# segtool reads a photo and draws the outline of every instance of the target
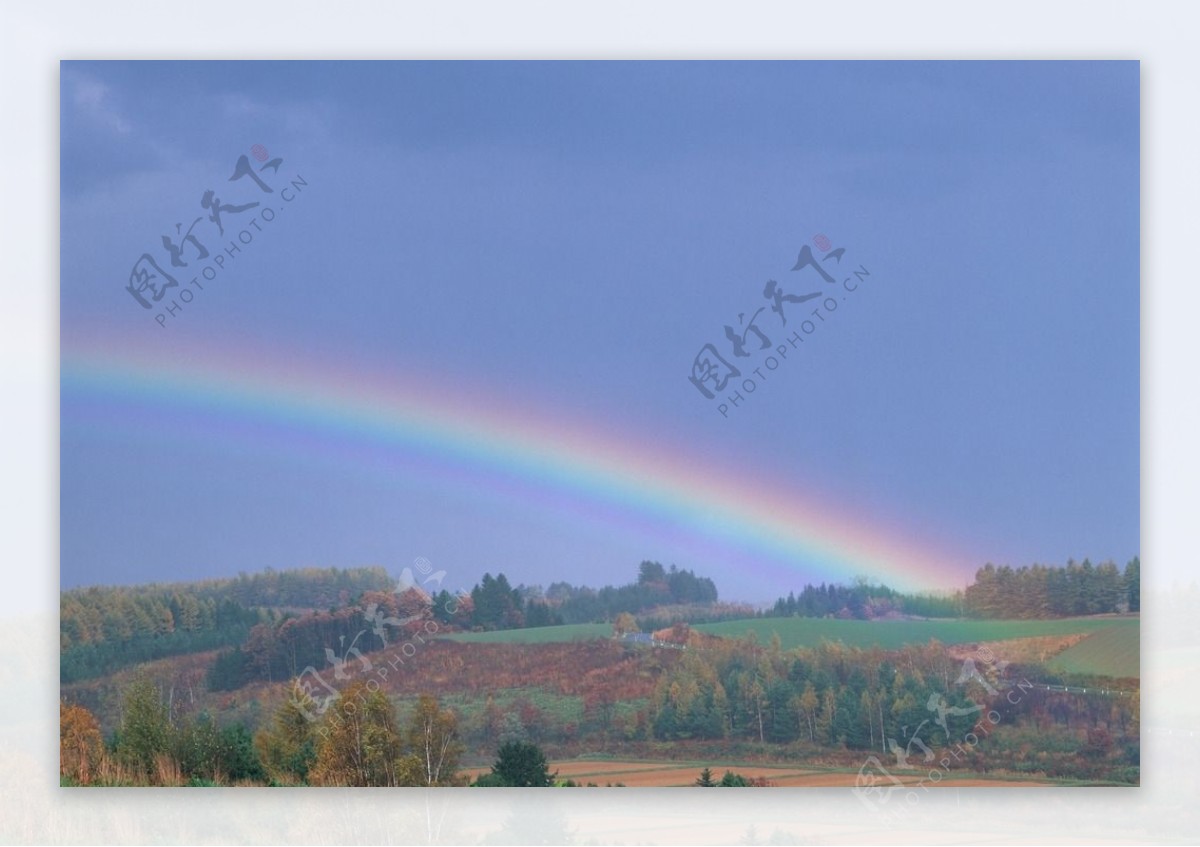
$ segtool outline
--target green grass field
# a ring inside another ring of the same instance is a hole
[[[1052,669],[1070,673],[1092,674],[1135,678],[1140,677],[1140,633],[1138,627],[1109,627],[1096,632],[1074,646],[1054,657],[1047,665]]]
[[[774,633],[778,633],[784,648],[817,646],[821,640],[840,641],[850,646],[868,647],[875,645],[889,649],[936,639],[945,644],[970,643],[1024,637],[1114,631],[1108,638],[1119,639],[1133,635],[1132,655],[1136,662],[1138,619],[1105,617],[1038,620],[977,621],[973,620],[887,621],[869,621],[804,618],[777,618],[747,619],[695,625],[695,630],[717,636],[739,638],[754,631],[760,643],[766,644]],[[444,636],[464,642],[489,643],[545,643],[606,638],[612,634],[609,624],[576,624],[571,625],[478,633],[462,633]],[[1072,649],[1081,649],[1090,639]]]
[[[470,643],[518,643],[531,644],[586,640],[611,637],[612,631],[611,624],[578,624],[511,630],[503,630],[474,633],[456,633],[443,636],[445,638]]]
[[[875,645],[888,649],[935,639],[944,644],[971,643],[1037,636],[1062,635],[1108,629],[1138,632],[1138,618],[1116,618],[1104,617],[1045,620],[987,620],[869,621],[804,618],[775,618],[749,619],[697,625],[696,630],[718,636],[738,638],[754,631],[761,644],[767,642],[777,632],[784,648],[817,646],[821,640],[840,641],[850,646],[868,647]]]

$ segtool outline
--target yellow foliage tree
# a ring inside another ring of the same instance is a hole
[[[318,740],[316,760],[308,775],[311,784],[329,786],[400,786],[400,768],[403,751],[392,704],[380,689],[370,690],[364,681],[354,681],[342,690],[339,698],[326,713],[317,732]]]

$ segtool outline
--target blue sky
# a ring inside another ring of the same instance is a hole
[[[963,578],[983,563],[1126,560],[1139,552],[1139,79],[1137,63],[67,63],[62,66],[62,341],[66,363],[80,338],[170,358],[247,347],[421,375],[452,390],[481,383],[535,413],[545,409],[653,445],[668,440],[696,460],[775,480],[858,520],[961,551]],[[731,598],[765,602],[804,583],[808,567],[745,569],[664,527],[631,532],[596,514],[486,496],[411,458],[368,444],[352,455],[294,449],[293,433],[279,432],[276,450],[220,433],[220,420],[181,422],[173,411],[75,394],[62,392],[62,586],[222,576],[273,566],[382,564],[394,570],[425,555],[467,587],[488,569],[524,583],[628,581],[643,557],[698,569]],[[163,329],[123,291],[132,261],[179,221],[199,216],[202,190],[225,185],[234,161],[260,143],[308,182],[302,198],[194,304]],[[727,351],[721,327],[761,305],[764,280],[790,281],[797,251],[820,232],[872,270],[872,282],[742,406],[725,418],[687,382],[693,355],[707,341]]]

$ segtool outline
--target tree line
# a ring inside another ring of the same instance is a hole
[[[1008,566],[997,567],[989,563],[977,571],[974,582],[964,591],[964,604],[968,614],[980,618],[1018,618],[1023,619],[1061,617],[1140,611],[1140,558],[1135,557],[1126,564],[1122,573],[1112,561],[1095,566],[1086,558],[1081,564],[1070,559],[1065,567],[1049,567],[1036,564],[1015,569]]]
[[[988,563],[977,571],[973,582],[961,591],[943,594],[925,593],[904,593],[860,579],[851,584],[806,584],[798,595],[792,591],[761,614],[766,617],[823,617],[874,619],[895,615],[938,618],[967,617],[986,619],[1039,619],[1140,611],[1140,559],[1135,556],[1121,572],[1112,561],[1095,566],[1087,558],[1080,564],[1071,559],[1064,567],[1036,565],[1015,568]]]
[[[291,696],[278,706],[267,725],[253,736],[240,722],[220,726],[206,714],[178,717],[149,678],[138,675],[123,693],[121,724],[108,740],[102,737],[98,721],[89,710],[77,704],[60,703],[60,777],[65,786],[187,786],[246,785],[368,787],[423,787],[469,785],[460,765],[465,748],[459,735],[457,714],[428,694],[418,696],[403,716],[383,692],[357,680],[342,688],[333,704],[318,716],[309,711],[310,700]],[[470,784],[482,787],[547,787],[558,784],[540,747],[527,741],[506,741],[499,746],[493,768]]]
[[[362,681],[345,686],[337,703],[318,721],[304,711],[303,702],[289,697],[275,712],[269,725],[253,736],[240,722],[219,726],[205,714],[180,718],[172,714],[160,691],[145,677],[139,677],[124,691],[121,724],[109,740],[102,739],[96,718],[81,705],[60,705],[60,768],[65,783],[80,785],[183,785],[250,784],[352,786],[429,786],[462,784],[458,763],[464,748],[458,738],[456,716],[427,694],[419,697],[406,721],[401,722],[389,699],[377,689],[371,692]]]
[[[540,586],[512,586],[506,575],[486,573],[470,592],[471,609],[469,624],[471,628],[481,630],[515,629],[566,624],[608,622],[623,613],[639,613],[665,608],[697,610],[717,604],[718,592],[712,580],[671,564],[669,569],[657,562],[642,561],[636,582],[618,586],[605,586],[598,589],[561,582],[552,583],[544,592]]]
[[[766,648],[750,638],[688,651],[678,663],[659,678],[650,705],[648,735],[662,741],[717,740],[810,745],[820,748],[873,750],[886,754],[912,749],[914,733],[930,748],[961,740],[980,716],[994,709],[1007,709],[1004,697],[1019,690],[1021,709],[996,736],[1011,742],[1020,727],[1036,727],[1047,743],[1080,755],[1041,765],[1045,772],[1082,776],[1130,772],[1134,782],[1139,759],[1140,699],[1135,688],[1116,695],[1084,697],[1016,686],[1024,671],[1011,667],[1003,674],[982,660],[968,666],[935,643],[889,651],[855,648],[827,642],[816,648],[782,651],[776,639]],[[1061,684],[1071,679],[1039,668],[1032,672],[1040,682]],[[982,760],[973,763],[983,770],[991,766]]]
[[[793,592],[777,600],[771,609],[764,612],[763,617],[828,617],[865,620],[886,617],[893,614],[937,618],[959,617],[962,612],[961,594],[902,593],[881,584],[874,584],[860,578],[851,584],[806,584],[798,595]]]
[[[564,622],[570,624],[612,621],[621,613],[637,614],[660,607],[685,605],[698,607],[709,606],[718,603],[718,591],[712,579],[696,575],[693,570],[677,568],[673,563],[668,569],[658,562],[646,560],[640,564],[636,581],[621,586],[606,586],[598,589],[561,582],[552,583],[545,592],[545,601],[552,605]]]
[[[65,684],[102,676],[133,665],[170,656],[235,646],[245,642],[254,626],[276,623],[292,609],[343,607],[365,591],[390,587],[391,581],[382,568],[330,569],[305,568],[292,571],[267,571],[229,579],[137,586],[97,586],[68,590],[60,595],[60,681]]]

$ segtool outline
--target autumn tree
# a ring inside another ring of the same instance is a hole
[[[89,785],[95,777],[105,751],[98,722],[92,713],[84,707],[60,702],[60,774],[78,784]]]
[[[810,681],[805,684],[805,688],[799,698],[798,706],[810,742],[816,742],[816,724],[820,702],[812,682]]]
[[[613,633],[615,637],[620,637],[627,634],[636,633],[640,631],[637,623],[633,615],[627,612],[619,613],[613,623]]]
[[[316,760],[308,775],[312,784],[330,786],[394,786],[399,784],[398,767],[403,751],[392,704],[379,688],[371,692],[364,681],[358,680],[347,685],[334,705],[325,714],[317,733],[319,737]]]
[[[314,721],[294,698],[289,697],[277,709],[268,728],[259,731],[254,740],[254,744],[268,777],[277,784],[306,783],[309,771],[316,758],[316,739]]]
[[[438,786],[455,784],[459,760],[465,748],[459,740],[457,718],[450,709],[440,709],[437,701],[433,696],[422,694],[419,699],[416,709],[409,722],[405,737],[405,741],[410,755],[415,757],[417,768],[417,779],[414,784],[422,786]]]

